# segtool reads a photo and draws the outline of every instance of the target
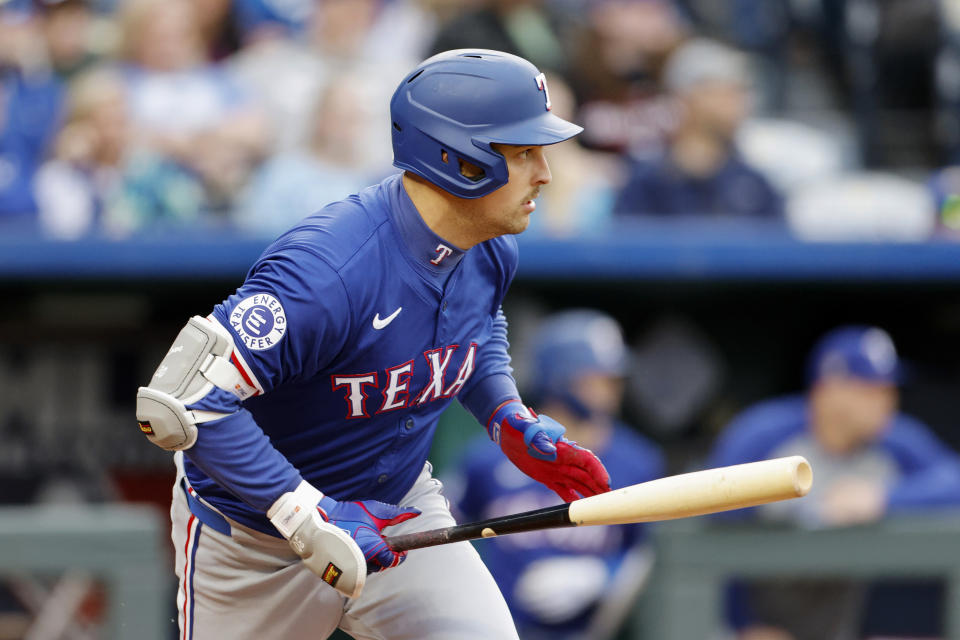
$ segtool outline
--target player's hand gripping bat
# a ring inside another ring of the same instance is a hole
[[[793,456],[671,476],[630,486],[556,506],[446,528],[386,537],[386,541],[395,552],[505,534],[560,527],[649,522],[695,516],[748,507],[805,496],[812,486],[812,469],[803,456]]]

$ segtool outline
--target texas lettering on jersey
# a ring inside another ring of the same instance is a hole
[[[417,361],[412,360],[385,369],[380,404],[375,413],[379,414],[454,396],[462,389],[474,372],[478,345],[471,343],[455,376],[447,386],[447,374],[453,355],[461,345],[455,344],[424,352],[423,356],[429,368],[428,382],[416,395],[412,395],[409,386]],[[373,392],[380,389],[381,379],[377,372],[359,374],[331,374],[331,383],[333,392],[343,390],[347,408],[347,419],[370,418],[368,400]]]

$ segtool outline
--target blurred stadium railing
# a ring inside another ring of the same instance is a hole
[[[944,640],[960,640],[960,557],[954,552],[960,533],[960,513],[949,517],[942,516],[894,518],[875,525],[814,531],[783,528],[729,526],[703,527],[703,520],[686,520],[661,525],[655,528],[656,565],[635,620],[645,640],[681,640],[713,638],[722,625],[725,581],[731,577],[754,578],[840,578],[865,579],[888,578],[911,579],[941,578],[945,586],[942,620]]]
[[[105,590],[100,629],[93,637],[116,639],[161,640],[167,637],[171,581],[168,558],[163,541],[166,537],[167,527],[158,513],[142,506],[90,506],[0,507],[0,579],[13,580],[15,592],[28,591],[32,618],[25,638],[68,638],[91,637],[72,627],[74,617],[95,585],[102,583]],[[57,580],[51,587],[32,580],[33,576],[53,576]]]

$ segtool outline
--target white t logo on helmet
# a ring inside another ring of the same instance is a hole
[[[545,95],[545,104],[546,110],[550,111],[552,106],[551,103],[545,73],[541,72],[540,74],[535,77],[538,89],[543,91]]]

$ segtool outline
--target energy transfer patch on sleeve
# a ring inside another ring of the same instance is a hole
[[[247,297],[235,306],[230,314],[229,322],[234,331],[248,349],[256,351],[267,350],[277,345],[287,332],[287,322],[285,312],[282,305],[276,297],[265,293],[259,293]]]

